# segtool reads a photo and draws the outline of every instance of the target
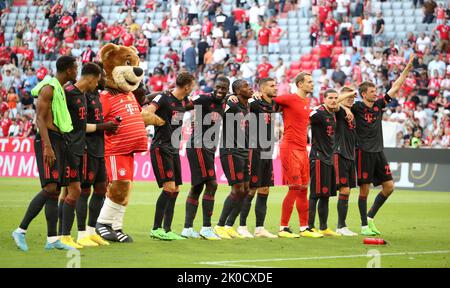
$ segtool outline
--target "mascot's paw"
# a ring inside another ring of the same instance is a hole
[[[113,231],[116,233],[118,241],[121,243],[132,243],[133,241],[132,237],[128,235],[121,230],[115,230],[117,231]]]
[[[144,109],[141,114],[143,118],[144,122],[146,126],[151,125],[157,126],[161,126],[165,124],[165,121],[158,116],[153,113],[151,113],[148,111]]]
[[[110,225],[99,223],[97,223],[95,229],[97,234],[101,236],[104,239],[108,241],[115,242],[120,242],[116,233],[112,228]]]

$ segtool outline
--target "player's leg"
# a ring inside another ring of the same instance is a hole
[[[90,199],[89,204],[89,215],[87,229],[86,231],[88,236],[93,241],[100,245],[109,245],[109,243],[96,233],[95,229],[98,218],[104,202],[107,190],[107,186],[105,176],[100,177],[98,176],[105,172],[103,167],[103,172],[97,173],[96,181],[101,181],[94,184],[94,190]],[[104,168],[104,161],[103,166]]]
[[[213,214],[215,198],[215,194],[217,190],[218,186],[216,179],[211,179],[206,182],[205,187],[205,191],[203,195],[202,202],[203,226],[199,233],[202,238],[209,240],[221,240],[214,232],[211,226],[211,218]]]
[[[271,233],[264,228],[264,224],[267,211],[267,201],[269,194],[269,187],[262,187],[257,189],[257,193],[255,207],[255,211],[256,223],[255,232],[254,236],[258,238],[277,238],[279,237]]]
[[[312,160],[310,165],[307,166],[308,170],[303,171],[305,175],[308,171],[311,176],[309,201],[303,196],[301,200],[305,202],[305,206],[304,210],[307,211],[307,216],[306,220],[308,227],[300,227],[300,236],[304,237],[317,238],[321,238],[324,236],[315,229],[315,220],[317,205],[319,198],[321,176],[321,161],[317,160]],[[303,185],[297,187],[298,193],[303,190],[306,195],[307,185],[305,185],[309,179],[309,174],[307,179],[306,177],[302,180]],[[302,222],[301,218],[299,222]],[[306,225],[301,223],[300,225]]]
[[[247,224],[246,222],[251,208],[251,204],[257,190],[256,188],[249,188],[248,191],[247,195],[245,196],[243,201],[242,206],[240,213],[240,225],[237,230],[238,233],[245,238],[253,238],[253,235],[248,231]]]
[[[58,235],[60,236],[62,235],[63,223],[63,219],[62,221],[63,215],[63,210],[65,198],[68,194],[68,190],[67,186],[63,187],[58,187],[60,190],[58,201]]]
[[[81,184],[78,179],[74,181],[72,179],[75,179],[75,174],[71,168],[71,181],[67,189],[68,192],[66,197],[64,199],[62,210],[62,221],[61,242],[69,246],[80,249],[84,247],[75,242],[71,235],[71,230],[74,222],[75,216],[75,211],[76,203],[81,193]]]
[[[381,153],[377,153],[377,158],[374,176],[374,186],[378,186],[381,182],[382,186],[382,190],[376,197],[372,206],[367,215],[368,217],[368,225],[371,230],[380,236],[381,233],[375,226],[373,219],[381,207],[385,202],[389,196],[393,193],[394,188],[394,184],[392,176],[389,165],[383,152],[379,152]]]
[[[377,234],[371,230],[368,225],[367,218],[367,198],[369,194],[370,190],[370,185],[373,180],[374,167],[372,166],[377,163],[373,163],[373,153],[367,153],[359,149],[358,149],[356,153],[357,170],[358,184],[360,187],[359,191],[358,206],[360,214],[361,222],[361,234],[367,236],[373,236]]]
[[[76,203],[76,207],[75,209],[76,213],[78,233],[77,238],[77,243],[83,246],[98,246],[98,244],[93,242],[90,240],[86,230],[86,223],[88,208],[88,200],[91,193],[91,183],[89,180],[88,174],[95,175],[91,166],[91,157],[88,157],[86,151],[83,155],[83,160],[81,178],[81,193]]]
[[[186,200],[185,211],[185,221],[184,228],[181,234],[183,237],[190,238],[200,238],[199,234],[193,230],[193,222],[195,218],[198,209],[199,201],[198,202],[200,195],[203,191],[204,185],[202,182],[201,184],[193,185],[190,190]]]
[[[355,187],[355,172],[354,161],[343,158],[338,154],[334,154],[334,165],[336,177],[336,186],[339,191],[337,206],[338,218],[338,224],[336,232],[344,236],[356,236],[357,234],[348,229],[346,222],[347,215],[348,211],[348,202],[351,188]]]

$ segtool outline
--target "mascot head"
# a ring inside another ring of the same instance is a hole
[[[137,89],[144,76],[144,71],[139,66],[138,50],[134,47],[121,46],[110,43],[102,47],[100,53],[100,57],[105,73],[106,87],[107,87],[119,90],[123,92],[130,92]]]

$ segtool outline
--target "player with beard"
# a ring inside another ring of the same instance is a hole
[[[187,238],[203,238],[209,240],[220,240],[211,227],[211,217],[213,213],[215,192],[216,194],[217,186],[214,159],[219,137],[215,137],[220,133],[220,126],[226,102],[226,97],[230,83],[227,77],[221,76],[216,79],[213,94],[203,94],[195,96],[191,99],[194,110],[192,125],[192,134],[190,138],[190,147],[187,148],[187,155],[189,162],[191,174],[191,188],[186,200],[186,212],[184,228],[181,235]],[[193,223],[198,207],[200,194],[205,191],[202,198],[203,226],[198,234],[193,229]],[[187,111],[191,108],[187,106]]]
[[[248,101],[251,113],[254,113],[257,119],[257,130],[250,133],[251,143],[255,144],[250,151],[249,159],[250,165],[250,189],[248,194],[244,200],[240,214],[240,226],[237,231],[242,236],[246,238],[253,238],[253,235],[247,230],[246,222],[251,206],[251,202],[257,192],[257,197],[255,207],[256,222],[255,237],[270,238],[277,238],[277,236],[271,233],[264,228],[264,223],[267,210],[267,201],[270,187],[274,186],[274,179],[272,157],[273,152],[274,136],[273,138],[275,121],[273,113],[280,111],[280,107],[272,100],[277,94],[277,88],[276,81],[271,78],[264,78],[259,81],[259,86],[260,100],[252,99]]]

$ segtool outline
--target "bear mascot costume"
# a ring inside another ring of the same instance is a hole
[[[133,242],[132,238],[122,230],[124,216],[131,192],[134,170],[134,153],[148,151],[148,140],[145,125],[163,125],[164,121],[155,115],[144,112],[132,92],[138,88],[144,76],[144,71],[139,66],[138,52],[136,48],[116,45],[111,43],[104,46],[99,54],[105,73],[105,90],[100,93],[100,98],[103,110],[104,121],[115,121],[120,123],[116,133],[105,132],[105,162],[109,185],[104,203],[96,224],[96,232],[105,239],[114,242]]]

